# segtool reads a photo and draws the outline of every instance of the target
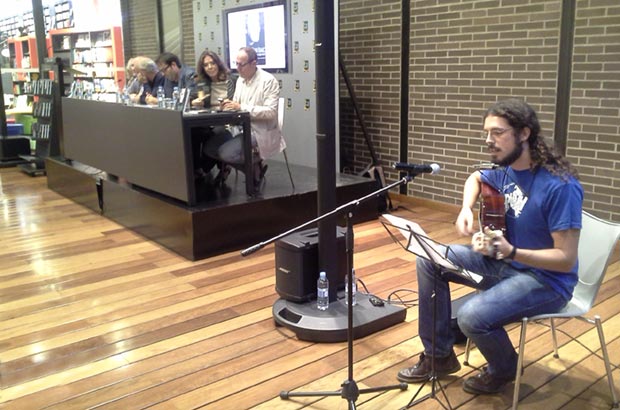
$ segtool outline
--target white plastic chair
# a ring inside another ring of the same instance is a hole
[[[285,106],[284,98],[280,96],[278,103],[278,126],[281,132],[283,131],[283,126]],[[285,161],[289,176],[293,190],[295,189],[295,187],[291,171],[289,164],[287,155],[286,148],[283,148],[282,151]]]
[[[620,236],[620,224],[608,222],[583,211],[582,216],[582,226],[578,248],[579,266],[579,281],[568,304],[560,312],[523,318],[521,322],[521,330],[518,351],[518,362],[514,386],[512,408],[516,410],[518,406],[521,376],[523,367],[523,359],[525,347],[527,323],[535,321],[549,319],[555,358],[559,358],[554,318],[575,318],[595,326],[597,330],[606,371],[613,407],[617,408],[619,404],[616,395],[614,383],[600,316],[596,315],[592,318],[585,317],[593,305],[602,282],[610,260]],[[464,363],[467,364],[471,347],[469,338],[465,350]]]
[[[284,102],[284,98],[280,97],[278,101],[278,127],[281,133],[283,129],[284,113],[285,109]],[[295,187],[286,151],[286,145],[284,141],[284,137],[282,137],[280,149],[284,156],[285,161],[287,169],[293,190],[295,189]],[[238,171],[236,168],[236,174],[238,177]]]

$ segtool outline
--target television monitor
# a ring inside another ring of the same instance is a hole
[[[230,69],[236,70],[234,64],[239,48],[249,46],[255,49],[257,53],[258,67],[271,72],[289,72],[289,38],[290,25],[286,0],[279,0],[224,10],[224,23],[225,57]]]

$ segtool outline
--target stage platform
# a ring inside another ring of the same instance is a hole
[[[190,260],[196,260],[234,250],[240,250],[268,239],[317,217],[317,177],[315,168],[291,165],[295,189],[291,184],[285,163],[273,160],[267,161],[269,167],[258,195],[249,198],[245,193],[245,174],[232,172],[222,188],[213,188],[204,183],[197,183],[198,205],[191,207],[181,201],[144,189],[85,165],[60,158],[47,158],[46,165],[48,188],[99,213]],[[376,182],[368,178],[339,173],[336,178],[337,202],[339,206],[376,190]],[[375,219],[378,214],[376,201],[370,200],[355,209],[353,223]]]

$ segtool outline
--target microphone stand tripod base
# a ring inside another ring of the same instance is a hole
[[[274,303],[272,311],[276,324],[291,329],[300,340],[316,342],[338,342],[347,341],[348,321],[347,310],[348,306],[344,303],[344,299],[331,302],[328,309],[324,311],[318,310],[316,306],[316,301],[301,303],[279,299]],[[386,303],[382,306],[375,306],[370,303],[368,295],[357,293],[357,303],[353,308],[354,313],[353,320],[353,338],[357,339],[368,335],[404,321],[406,317],[406,310],[402,307]]]

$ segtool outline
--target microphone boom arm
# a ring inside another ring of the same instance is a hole
[[[411,181],[415,176],[415,174],[409,174],[397,181],[367,195],[344,204],[326,213],[304,223],[287,231],[277,235],[267,240],[251,246],[241,251],[241,256],[247,256],[284,237],[298,231],[310,226],[326,218],[337,215],[348,210],[356,207],[362,203],[395,187],[401,185],[405,185]]]

